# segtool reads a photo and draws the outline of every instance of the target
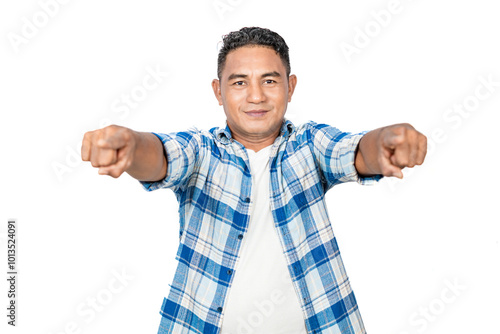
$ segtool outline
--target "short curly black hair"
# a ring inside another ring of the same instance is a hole
[[[287,78],[289,76],[291,71],[289,55],[289,49],[284,39],[277,33],[265,28],[255,27],[245,27],[237,31],[231,32],[223,37],[223,44],[219,52],[218,61],[217,74],[220,81],[221,75],[225,64],[228,53],[238,48],[250,45],[270,47],[275,50],[280,57],[286,69]]]

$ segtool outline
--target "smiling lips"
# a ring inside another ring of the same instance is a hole
[[[254,110],[246,111],[245,114],[252,117],[261,117],[265,115],[268,111],[266,110],[260,109],[258,110]]]

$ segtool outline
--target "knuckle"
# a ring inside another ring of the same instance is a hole
[[[92,142],[95,146],[97,143],[97,142],[105,136],[105,130],[103,129],[99,129],[101,130],[96,130],[95,134],[92,138]]]
[[[403,133],[408,132],[414,130],[414,127],[409,123],[405,123],[407,122],[403,123],[397,124],[398,129],[400,129],[400,131],[405,132]]]
[[[417,159],[415,155],[412,155],[408,160],[407,164],[404,166],[409,167],[411,168],[415,166],[416,162]]]
[[[395,133],[399,135],[405,135],[406,129],[402,124],[397,124],[399,125],[395,125],[394,130]]]
[[[87,131],[84,135],[84,139],[88,139],[87,140],[89,139],[94,135],[95,131]]]
[[[113,133],[116,131],[115,128],[117,126],[113,125],[109,125],[99,130],[100,134],[100,138],[104,138],[103,139],[108,137]]]
[[[80,153],[81,159],[84,161],[88,161],[88,153],[86,149],[86,146],[82,145]]]
[[[427,137],[425,135],[421,134],[420,139],[421,142],[424,147],[427,147]]]
[[[114,124],[110,124],[112,125],[108,125],[108,126],[102,130],[105,130],[107,136],[108,135],[112,135],[120,131],[122,127]]]
[[[125,141],[130,141],[131,135],[129,129],[123,128],[117,134]]]
[[[408,166],[409,162],[409,158],[405,157],[397,157],[396,160],[396,164],[401,167],[406,166]]]
[[[409,123],[403,123],[403,124],[406,128],[414,130],[414,127]]]
[[[395,139],[395,144],[398,145],[403,144],[405,141],[405,134],[403,133],[401,134],[399,134]]]

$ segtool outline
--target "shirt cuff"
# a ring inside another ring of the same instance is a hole
[[[344,141],[342,143],[344,152],[348,152],[351,154],[346,154],[341,156],[341,161],[347,181],[353,181],[358,183],[362,185],[372,185],[376,183],[383,178],[383,175],[363,176],[359,174],[355,167],[355,158],[359,143],[361,139],[368,131],[365,131],[358,134],[353,135]]]
[[[166,158],[167,162],[167,169],[166,174],[164,179],[152,182],[148,181],[139,181],[145,190],[151,191],[163,188],[169,188],[173,186],[171,180],[175,178],[178,175],[172,175],[172,172],[175,165],[180,159],[182,154],[182,151],[172,136],[165,134],[151,132],[160,139],[163,144],[163,153]],[[168,154],[165,152],[169,152]]]

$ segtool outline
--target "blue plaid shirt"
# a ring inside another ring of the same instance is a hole
[[[232,138],[228,126],[205,131],[193,130],[168,134],[154,134],[161,139],[167,153],[168,167],[165,179],[157,182],[141,182],[148,191],[160,188],[170,188],[175,192],[179,205],[180,224],[179,245],[176,257],[178,264],[168,297],[164,299],[161,311],[162,318],[158,333],[219,333],[225,312],[224,306],[238,268],[239,254],[250,219],[252,183],[248,157],[244,146]],[[354,167],[354,158],[358,143],[364,133],[354,134],[342,132],[331,126],[309,122],[296,128],[291,122],[286,120],[271,149],[270,158],[270,196],[271,209],[288,267],[299,301],[308,333],[365,334],[361,316],[342,261],[325,205],[325,193],[336,184],[353,181],[363,184],[376,182],[381,176],[361,178]]]

